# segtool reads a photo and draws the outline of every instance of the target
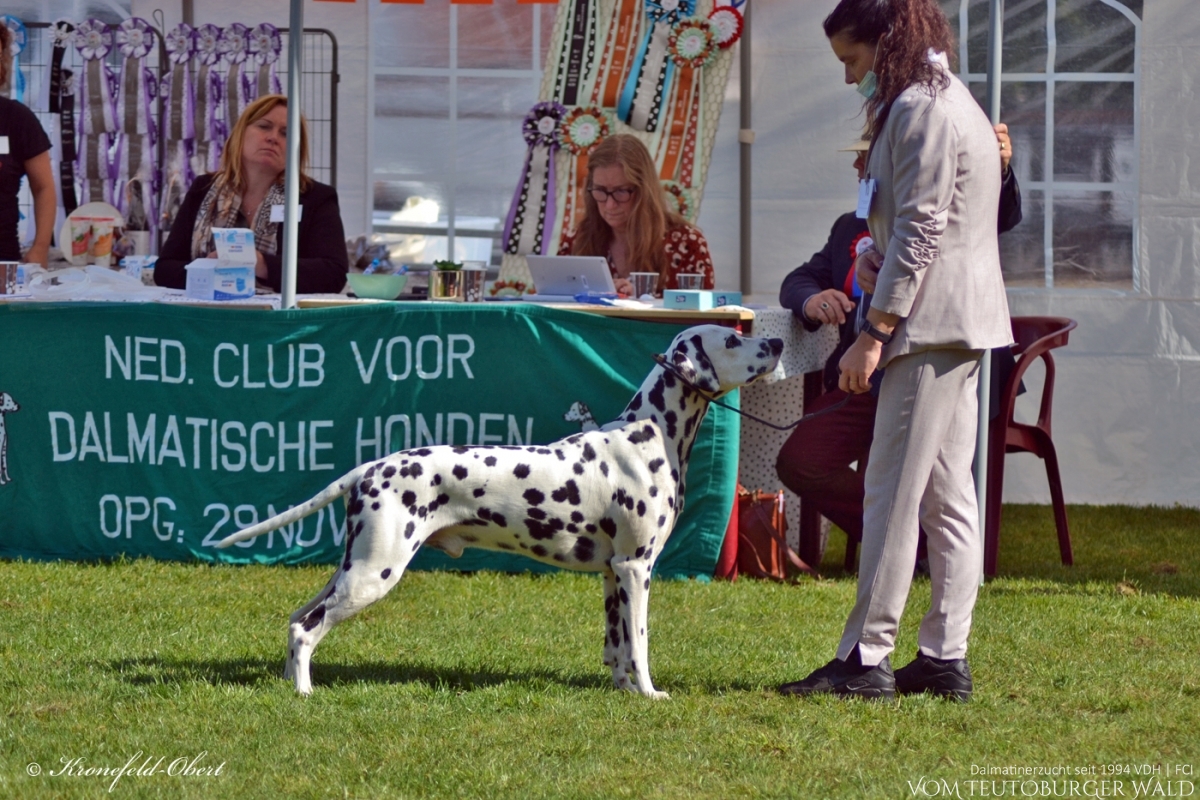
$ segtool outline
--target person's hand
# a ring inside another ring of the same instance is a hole
[[[268,269],[264,258],[262,252],[256,250],[256,259],[255,274],[257,279],[264,280],[268,278]]]
[[[865,334],[861,334],[839,360],[839,389],[849,394],[862,394],[870,390],[870,377],[875,371],[882,353],[882,344],[875,339]]]
[[[874,294],[876,288],[877,278],[883,264],[883,256],[874,247],[861,253],[856,259],[855,264],[856,279],[859,285],[865,293]]]
[[[27,252],[24,258],[25,263],[39,265],[45,268],[48,264],[48,254],[49,246],[46,244],[40,244],[34,243]]]
[[[999,145],[1002,170],[1002,175],[1007,174],[1012,156],[1012,144],[1006,124],[1001,123],[994,127]]]
[[[633,285],[630,279],[618,277],[614,279],[614,283],[617,293],[620,297],[627,298],[632,296],[633,292]]]
[[[844,293],[835,289],[828,289],[812,296],[806,301],[803,310],[804,315],[811,321],[823,324],[831,324],[842,325],[846,320],[846,315],[854,309],[854,303],[846,297]]]

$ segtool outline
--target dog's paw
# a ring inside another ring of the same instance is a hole
[[[663,691],[651,690],[652,691],[642,693],[648,698],[654,700],[665,700],[670,699],[669,693]]]

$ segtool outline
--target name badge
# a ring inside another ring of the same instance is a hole
[[[867,219],[869,215],[874,195],[877,187],[877,183],[876,179],[868,178],[859,181],[859,188],[858,201],[856,211],[856,217],[860,219]]]
[[[0,136],[0,155],[6,155],[10,153],[9,138],[8,136]]]
[[[271,208],[269,221],[273,223],[280,223],[284,222],[285,213],[285,207],[281,204],[273,204]],[[303,206],[297,206],[297,221],[302,220],[303,212]]]

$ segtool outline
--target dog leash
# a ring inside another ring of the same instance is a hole
[[[675,366],[667,361],[663,354],[652,354],[652,358],[663,368],[686,385],[714,404],[769,427],[781,431],[791,430],[802,423],[820,416],[837,410],[846,405],[852,396],[848,394],[841,400],[831,406],[803,416],[794,422],[787,425],[779,425],[768,421],[750,413],[726,404],[710,395],[681,374]]]

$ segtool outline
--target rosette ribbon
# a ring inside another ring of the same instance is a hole
[[[63,96],[68,93],[64,89],[65,79],[62,63],[68,49],[74,43],[74,25],[64,20],[60,20],[51,24],[52,48],[49,69],[48,94],[48,108],[51,114],[60,114]]]
[[[667,208],[681,215],[690,223],[694,223],[698,209],[695,190],[684,186],[680,182],[667,180],[662,182],[664,198]]]
[[[282,50],[282,45],[279,30],[269,23],[262,23],[249,32],[249,52],[258,67],[248,96],[255,98],[273,93],[278,94],[283,92],[277,72],[277,66]]]
[[[648,25],[628,74],[618,105],[618,117],[637,130],[652,132],[657,130],[663,101],[672,81],[675,65],[668,55],[668,41],[674,24],[693,14],[696,0],[645,0],[645,8]]]
[[[600,72],[603,77],[597,79],[592,99],[593,104],[608,108],[617,108],[627,67],[633,55],[635,38],[642,15],[642,0],[618,0],[617,12],[610,26],[607,43]]]
[[[154,47],[155,38],[153,29],[144,19],[133,17],[123,21],[114,31],[114,40],[123,60],[117,100],[117,121],[121,131],[115,164],[119,178],[127,182],[123,190],[117,192],[117,206],[129,221],[141,221],[141,228],[130,223],[129,228],[135,230],[150,230],[150,221],[154,219],[152,185],[154,161],[152,148],[157,135],[151,104],[158,87],[153,74],[146,68],[144,60]]]
[[[161,229],[169,229],[192,177],[188,161],[189,149],[194,145],[196,116],[192,61],[196,52],[196,30],[185,23],[180,23],[164,37],[170,69],[162,84],[165,110],[164,125],[165,145],[162,184],[159,206],[162,212],[157,221]]]
[[[225,125],[225,136],[230,133],[247,104],[247,93],[243,73],[243,66],[249,55],[249,28],[241,23],[233,23],[223,30],[218,46],[223,59],[227,64],[222,95]]]
[[[9,14],[2,14],[0,18],[0,22],[8,28],[11,34],[10,52],[12,57],[11,70],[11,84],[12,96],[16,101],[25,103],[24,95],[26,86],[25,77],[20,67],[19,55],[27,44],[28,35],[24,23],[18,18]]]
[[[114,167],[110,160],[111,134],[118,130],[109,69],[103,60],[113,47],[113,33],[104,22],[90,18],[77,26],[75,33],[75,46],[84,61],[81,79],[76,92],[78,112],[76,124],[78,135],[77,165],[83,191],[80,199],[84,203],[97,201],[112,202]]]
[[[195,53],[196,71],[194,105],[194,143],[192,149],[191,171],[198,174],[216,170],[224,138],[217,116],[221,90],[221,81],[214,68],[221,60],[220,43],[222,31],[215,24],[205,24],[195,30]]]
[[[744,27],[744,18],[740,11],[734,6],[721,6],[714,9],[708,16],[708,21],[714,25],[718,36],[718,45],[720,49],[729,49],[741,38]]]
[[[564,36],[556,70],[553,97],[562,104],[569,106],[579,103],[581,97],[586,97],[589,89],[584,85],[590,82],[588,73],[596,62],[597,17],[599,0],[572,0],[573,5],[567,19],[568,28]]]
[[[546,254],[551,236],[546,236],[546,219],[555,219],[555,156],[559,148],[558,128],[567,112],[566,108],[557,102],[543,102],[535,105],[524,119],[522,126],[523,136],[528,145],[527,155],[505,224],[502,240],[505,254]]]
[[[715,55],[718,49],[718,35],[715,27],[708,20],[694,19],[684,19],[674,25],[668,39],[668,53],[671,60],[678,68],[678,73],[671,113],[666,128],[668,135],[660,169],[660,179],[673,181],[676,177],[684,147],[685,136],[688,132],[693,110],[700,98],[702,69]]]
[[[583,196],[587,184],[589,155],[601,141],[611,133],[613,125],[608,112],[598,106],[579,106],[568,110],[558,127],[557,136],[559,146],[571,155],[569,179],[566,184],[569,188],[564,203],[562,226],[563,230],[574,231],[576,212],[584,207]]]

